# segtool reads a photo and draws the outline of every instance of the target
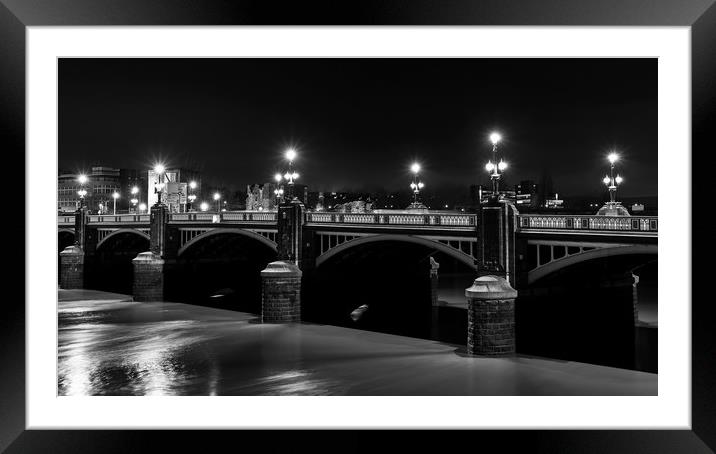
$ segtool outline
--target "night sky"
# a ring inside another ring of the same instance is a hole
[[[70,172],[81,171],[96,163],[123,168],[149,168],[159,158],[169,166],[188,166],[202,170],[204,182],[243,188],[250,183],[267,182],[283,164],[283,150],[293,145],[299,153],[295,166],[311,190],[344,190],[407,189],[410,182],[409,164],[415,159],[422,164],[425,187],[441,191],[466,190],[470,184],[490,182],[483,165],[492,157],[488,134],[495,129],[503,134],[502,152],[510,167],[505,175],[511,186],[523,179],[539,180],[548,171],[560,196],[607,194],[601,179],[608,170],[607,153],[614,148],[623,156],[617,170],[626,178],[618,193],[624,196],[651,196],[657,194],[657,59],[268,59],[61,59],[59,65],[59,168]]]

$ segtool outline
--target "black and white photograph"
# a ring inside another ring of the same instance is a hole
[[[659,320],[658,277],[659,202],[657,172],[658,58],[66,58],[57,59],[58,120],[57,215],[57,392],[58,396],[653,396],[659,394],[658,333]]]

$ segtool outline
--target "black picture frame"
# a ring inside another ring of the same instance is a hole
[[[692,102],[692,163],[716,150],[712,130],[716,122],[716,7],[713,0],[608,0],[506,0],[437,2],[429,0],[302,1],[280,6],[268,1],[183,0],[0,0],[0,139],[4,156],[25,156],[25,33],[28,26],[205,25],[389,25],[410,26],[429,25],[452,26],[480,25],[583,26],[691,26]],[[480,431],[479,435],[468,431],[466,440],[482,447],[494,444],[509,452],[519,443],[528,443],[531,451],[568,452],[712,452],[716,447],[716,398],[715,349],[711,334],[714,317],[713,303],[694,290],[707,282],[707,267],[696,265],[710,258],[710,248],[699,247],[692,256],[692,316],[692,430],[612,430]],[[2,363],[0,371],[0,450],[8,452],[128,452],[148,450],[155,442],[168,451],[174,446],[186,447],[198,440],[211,439],[205,446],[248,444],[248,438],[277,450],[282,445],[290,447],[321,447],[312,431],[279,435],[228,431],[196,432],[174,431],[25,430],[25,309],[19,298],[4,300],[0,327]],[[335,432],[351,450],[375,449],[371,437]],[[413,431],[398,436],[417,444],[422,444],[429,433]],[[693,191],[692,213],[706,206],[702,191]],[[708,167],[693,165],[693,181],[708,181],[704,173]],[[24,229],[24,217],[18,216],[14,229]],[[691,226],[704,228],[709,223],[705,220]],[[692,241],[703,237],[693,229]],[[12,252],[24,258],[25,250]]]

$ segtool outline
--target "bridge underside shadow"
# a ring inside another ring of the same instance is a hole
[[[149,240],[140,234],[129,232],[122,232],[108,238],[100,244],[94,255],[85,260],[85,286],[88,288],[131,295],[133,291],[132,287],[133,279],[133,269],[132,260],[140,253],[149,250]]]
[[[651,329],[649,345],[643,345],[644,336],[639,337],[639,329],[635,327],[633,274],[645,276],[637,286],[637,296],[640,290],[649,293],[656,285],[656,254],[635,254],[594,259],[567,267],[537,280],[527,288],[521,289],[516,304],[516,345],[517,353],[653,372],[657,372],[655,334],[656,330]]]
[[[442,253],[421,244],[397,241],[378,241],[353,247],[325,261],[313,271],[304,274],[304,289],[302,299],[302,316],[304,320],[321,323],[420,338],[434,338],[434,308],[431,301],[430,256],[434,257],[441,265],[441,269],[453,267],[466,274],[471,271],[469,267]],[[452,340],[461,343],[466,337],[466,317],[462,317],[460,325]],[[361,313],[359,320],[352,320],[351,313],[362,305],[368,305],[368,310]]]
[[[269,262],[276,260],[276,251],[256,239],[228,232],[208,236],[193,244],[179,255],[175,263],[167,263],[165,278],[166,297],[170,300],[259,314],[261,310],[261,282],[260,273]]]

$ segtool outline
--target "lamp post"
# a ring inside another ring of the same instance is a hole
[[[76,192],[80,198],[79,203],[79,209],[81,209],[84,205],[84,199],[87,193],[86,188],[85,190],[85,185],[88,181],[88,177],[86,175],[82,174],[78,176],[77,180],[80,185],[80,189]]]
[[[296,151],[292,147],[286,151],[285,156],[289,162],[288,169],[284,176],[288,183],[288,196],[289,200],[293,200],[295,198],[294,193],[294,181],[300,176],[293,168],[293,162],[297,155]]]
[[[279,173],[274,174],[274,179],[276,183],[276,190],[275,188],[274,193],[276,196],[276,200],[275,204],[277,209],[282,199],[284,191],[281,185],[281,181],[283,180],[283,176]]]
[[[608,188],[610,196],[610,204],[615,206],[616,202],[616,194],[617,186],[622,183],[623,179],[618,173],[615,178],[614,174],[615,164],[619,159],[618,153],[612,152],[606,157],[610,163],[610,171],[609,175],[605,175],[602,181]]]
[[[194,180],[189,183],[190,193],[188,196],[189,204],[190,206],[189,210],[190,212],[193,208],[193,204],[197,197],[195,193],[194,192],[197,186],[197,184]]]
[[[157,194],[157,198],[156,205],[162,204],[162,195],[164,187],[164,182],[165,168],[163,164],[159,163],[154,166],[154,170],[157,179],[155,185],[154,193]]]
[[[410,187],[413,191],[414,200],[413,201],[409,208],[425,208],[418,201],[418,196],[419,192],[424,186],[424,184],[418,180],[418,175],[421,169],[419,163],[413,163],[411,166],[411,170],[413,174],[413,180],[410,185]]]
[[[201,202],[200,206],[200,210],[204,212],[208,210],[209,208],[209,204],[206,202]]]
[[[493,158],[485,165],[485,169],[489,172],[492,184],[492,196],[497,199],[499,195],[499,180],[501,176],[500,172],[505,170],[508,164],[501,159],[498,164],[497,159],[497,145],[501,140],[501,134],[494,132],[490,134],[489,138],[493,145],[492,150]]]
[[[116,191],[114,191],[112,195],[113,201],[113,215],[116,215],[116,206],[117,200],[120,196],[120,194]]]
[[[217,213],[220,213],[220,202],[221,196],[219,192],[215,192],[217,193],[214,193],[213,198],[216,202],[217,206]]]
[[[132,196],[132,197],[130,201],[132,206],[132,211],[136,212],[137,208],[136,207],[139,201],[138,198],[139,189],[137,186],[133,186],[130,191]]]

